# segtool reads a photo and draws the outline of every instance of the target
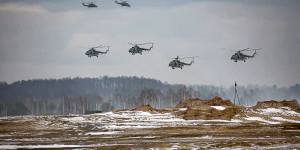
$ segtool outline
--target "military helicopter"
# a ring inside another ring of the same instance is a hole
[[[93,56],[99,57],[97,56],[100,54],[107,54],[107,53],[109,50],[110,46],[105,46],[101,45],[99,46],[90,48],[89,50],[85,52],[85,56],[86,55],[91,58]],[[105,48],[106,47],[107,48],[106,51],[102,52],[103,51],[98,51],[95,49],[100,48]]]
[[[90,8],[97,8],[98,6],[92,2],[83,2],[82,5],[87,7]]]
[[[142,54],[142,52],[145,51],[150,51],[153,47],[153,43],[151,42],[147,43],[143,43],[139,44],[128,43],[131,45],[134,45],[129,49],[129,53],[131,53],[133,55],[137,54],[138,52],[141,56]],[[143,48],[139,46],[143,45],[150,45],[148,44],[152,45],[147,49],[148,48]]]
[[[113,1],[117,4],[118,4],[123,7],[123,6],[130,7],[131,7],[129,3],[127,1],[121,0],[120,1],[118,0]]]
[[[239,50],[235,52],[236,53],[231,56],[231,60],[233,60],[235,62],[242,61],[246,62],[246,60],[250,58],[253,58],[257,55],[256,51],[261,49],[253,49],[248,48],[240,50]],[[247,55],[243,53],[241,53],[245,51],[253,51],[255,52],[251,55]]]
[[[188,57],[184,57],[180,58],[179,56],[176,57],[171,59],[174,59],[169,63],[169,67],[171,67],[173,69],[178,68],[183,69],[183,66],[189,66],[193,64],[194,62],[194,58],[198,57],[199,56]],[[186,59],[188,58],[192,58],[192,61],[189,63],[183,62],[179,60],[181,59]]]

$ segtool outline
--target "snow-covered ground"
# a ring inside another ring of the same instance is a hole
[[[289,108],[271,108],[254,110],[248,107],[243,113],[236,115],[232,120],[222,120],[218,119],[212,120],[187,120],[180,118],[173,113],[154,113],[139,111],[122,111],[83,115],[57,116],[24,116],[0,118],[0,149],[49,149],[53,148],[72,149],[108,147],[113,148],[123,146],[127,148],[134,146],[138,148],[143,147],[149,150],[148,144],[151,148],[176,149],[196,149],[206,147],[207,149],[216,148],[221,145],[221,149],[247,149],[250,147],[255,147],[255,149],[275,148],[300,149],[300,140],[298,124],[300,124],[299,114]],[[213,108],[222,111],[226,108],[222,106],[212,106]],[[173,112],[183,112],[187,110],[186,108],[178,108]],[[281,126],[289,125],[291,124],[292,128],[281,128]],[[250,146],[243,146],[246,142]],[[263,146],[258,144],[265,142]],[[257,123],[262,125],[255,126]],[[274,137],[271,133],[274,132]]]
[[[280,122],[269,121],[264,119],[260,117],[245,117],[246,120],[252,121],[256,121],[263,122],[269,124],[280,124]]]
[[[278,108],[273,108],[257,109],[255,110],[251,108],[247,108],[247,110],[245,113],[247,117],[241,118],[249,121],[255,121],[259,123],[268,124],[273,124],[292,123],[300,123],[300,113],[297,112],[288,107],[282,107]]]
[[[294,112],[296,111],[291,110],[291,108],[287,107],[282,107],[280,108],[271,108],[261,109],[257,109],[257,110],[260,114],[267,115],[276,115],[291,116],[299,116],[300,118],[300,113]]]
[[[297,123],[299,123],[300,125],[300,119],[299,121],[295,120],[287,119],[280,117],[273,117],[270,119],[275,120],[283,122]]]
[[[237,124],[243,121],[234,119],[232,120],[185,120],[177,117],[173,114],[169,113],[153,113],[138,111],[121,111],[119,112],[115,112],[101,113],[89,115],[85,115],[72,117],[59,117],[58,119],[62,121],[71,125],[77,126],[79,124],[84,124],[86,123],[93,124],[95,128],[109,131],[114,130],[136,129],[145,128],[150,128],[173,127],[183,126],[206,125],[219,123]]]
[[[79,127],[85,127],[89,126],[92,130],[96,130],[98,132],[83,133],[85,134],[94,135],[117,134],[122,134],[121,130],[124,131],[130,129],[147,129],[151,128],[174,127],[196,126],[203,125],[238,125],[247,123],[251,123],[255,122],[263,124],[268,124],[272,125],[281,124],[286,122],[293,123],[300,123],[300,120],[295,119],[286,118],[286,116],[293,116],[299,119],[299,113],[286,108],[282,109],[272,108],[266,108],[268,109],[251,110],[251,115],[246,115],[246,117],[234,117],[234,119],[228,120],[222,120],[218,119],[210,120],[185,120],[181,118],[177,117],[172,113],[154,113],[139,111],[126,111],[112,112],[93,114],[89,115],[65,116],[58,116],[54,118],[49,118],[45,120],[49,124],[52,126],[75,129]],[[222,111],[226,108],[222,106],[211,106],[214,108]],[[179,109],[179,111],[184,111],[187,109]],[[57,122],[53,124],[49,122]],[[41,125],[47,124],[46,122]]]
[[[172,113],[154,113],[139,111],[125,111],[111,112],[83,115],[61,116],[28,116],[12,117],[0,118],[0,120],[14,120],[16,119],[24,121],[33,121],[38,119],[39,121],[35,124],[36,128],[51,127],[66,128],[70,128],[74,129],[79,127],[88,126],[94,130],[102,130],[97,134],[109,134],[101,132],[108,132],[116,130],[120,131],[128,129],[159,128],[166,127],[180,127],[185,126],[208,125],[238,125],[243,123],[256,122],[264,124],[280,124],[285,122],[296,123],[300,123],[300,114],[294,111],[287,107],[283,108],[272,108],[260,109],[254,110],[250,108],[245,111],[246,117],[237,117],[240,116],[239,114],[231,120],[222,120],[218,119],[212,120],[185,120],[176,116]],[[216,109],[221,111],[225,110],[225,106],[210,106]],[[186,108],[179,108],[178,111],[186,111]],[[91,135],[98,133],[90,133]],[[292,117],[294,118],[287,118]]]

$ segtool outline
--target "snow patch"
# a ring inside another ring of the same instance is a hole
[[[258,121],[270,124],[282,124],[279,122],[275,122],[266,120],[260,117],[245,117],[246,120],[253,121]]]
[[[106,132],[89,132],[84,135],[110,135],[122,133],[124,131],[108,131]]]
[[[288,107],[282,107],[280,108],[271,108],[261,109],[257,109],[260,114],[267,115],[271,115],[278,114],[286,116],[300,116],[300,113],[296,113],[298,112],[293,111]]]
[[[205,135],[205,136],[198,137],[201,139],[213,139],[213,137],[209,135]]]
[[[295,120],[287,119],[280,117],[272,117],[272,120],[282,121],[287,122],[296,123],[300,123],[300,121]]]
[[[81,122],[85,120],[85,118],[81,117],[66,117],[68,118],[63,118],[64,121],[77,122]]]
[[[222,110],[220,111],[227,109],[223,106],[209,106],[218,110]]]
[[[182,111],[186,111],[188,109],[186,108],[180,108],[177,110]]]

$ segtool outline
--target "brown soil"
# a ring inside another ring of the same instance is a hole
[[[206,100],[202,100],[198,98],[186,100],[185,101],[181,101],[180,103],[176,105],[176,108],[201,108],[209,106],[234,106],[234,104],[229,100],[223,100],[222,98],[215,96],[217,97],[215,97],[211,99]]]
[[[207,120],[218,119],[222,119],[229,120],[233,118],[239,111],[240,113],[240,107],[236,106],[229,100],[223,100],[222,98],[218,97],[214,97],[214,98],[206,100],[196,99],[191,99],[180,102],[176,107],[177,108],[186,108],[188,109],[184,112],[177,113],[176,115],[184,119],[190,120],[201,119]],[[225,110],[218,110],[214,108],[213,108],[209,106],[222,106],[226,108]]]
[[[195,99],[191,99],[183,101],[176,105],[176,108],[167,109],[163,109],[159,110],[152,107],[149,104],[140,106],[134,109],[131,110],[136,111],[141,111],[153,113],[157,112],[164,113],[168,112],[173,113],[177,116],[181,118],[189,120],[202,119],[206,120],[219,119],[231,120],[236,114],[240,112],[241,108],[237,106],[236,106],[229,100],[223,100],[222,98],[218,97],[214,97],[214,98],[206,100],[202,100],[197,98]],[[223,110],[218,110],[209,106],[223,106],[227,109]],[[187,108],[187,110],[183,111],[178,111],[178,108]]]
[[[245,116],[245,111],[247,112],[245,107],[235,105],[229,100],[224,100],[221,98],[216,96],[215,98],[204,100],[198,98],[185,100],[180,102],[181,103],[177,104],[175,108],[163,109],[156,109],[152,107],[149,104],[140,106],[134,109],[131,110],[136,111],[141,111],[153,113],[172,113],[176,115],[178,117],[188,120],[195,120],[199,119],[204,120],[213,120],[215,119],[230,120],[235,116],[238,114],[240,116]],[[300,108],[299,105],[296,100],[286,101],[288,100],[278,101],[271,100],[271,101],[258,102],[257,105],[252,107],[254,109],[261,109],[275,107],[275,108],[284,107],[288,107],[295,111],[300,112]],[[223,110],[218,110],[210,106],[222,106],[226,108]],[[184,111],[180,111],[179,108],[186,108],[188,109]]]
[[[36,130],[35,128],[29,128],[26,126],[17,130],[13,127],[21,127],[23,123],[22,120],[6,121],[2,124],[0,124],[0,131],[4,129],[3,125],[11,127],[0,134],[8,136],[0,136],[0,143],[4,145],[52,145],[56,144],[63,145],[81,145],[87,147],[69,148],[52,148],[55,149],[105,149],[109,150],[118,149],[171,149],[177,144],[178,149],[258,149],[299,149],[299,134],[300,126],[296,124],[264,125],[260,124],[224,125],[203,125],[195,126],[169,127],[149,129],[144,129],[126,130],[120,134],[116,135],[99,135],[95,136],[84,134],[88,132],[94,132],[87,128],[82,128],[82,130],[67,130],[64,128],[60,128],[56,130],[50,130],[46,127],[40,130]],[[28,122],[29,126],[33,126],[40,120],[36,120],[37,122]],[[105,146],[88,147],[94,144],[102,144]],[[38,148],[41,149],[50,149],[48,148]]]
[[[146,104],[148,105],[143,105],[138,107],[134,109],[131,110],[136,111],[152,112],[158,112],[158,110],[152,107],[150,106],[152,105]]]
[[[207,105],[212,106],[234,106],[234,104],[229,100],[224,100],[220,97],[217,96],[209,100],[207,100]]]
[[[279,101],[272,100],[268,101],[258,102],[257,103],[254,107],[253,105],[253,109],[258,109],[273,108],[288,107],[297,112],[300,112],[300,107],[297,101],[298,100],[287,100]]]
[[[212,108],[202,109],[198,109],[188,108],[187,111],[184,112],[181,117],[184,119],[189,120],[193,120],[200,119],[207,120],[218,119],[229,120],[233,118],[239,111],[240,109],[237,107],[227,107],[226,109],[222,111]]]

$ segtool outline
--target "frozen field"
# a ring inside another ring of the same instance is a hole
[[[0,118],[0,149],[48,149],[52,148],[71,149],[118,149],[148,149],[152,148],[167,149],[263,149],[300,149],[300,127],[299,114],[287,108],[278,109],[272,108],[257,110],[248,110],[248,113],[242,116],[238,115],[233,120],[185,120],[177,117],[170,113],[152,113],[137,111],[128,111],[112,112],[88,115],[56,116],[31,116]],[[177,111],[184,111],[184,109],[180,109]],[[217,109],[223,109],[218,106]]]

